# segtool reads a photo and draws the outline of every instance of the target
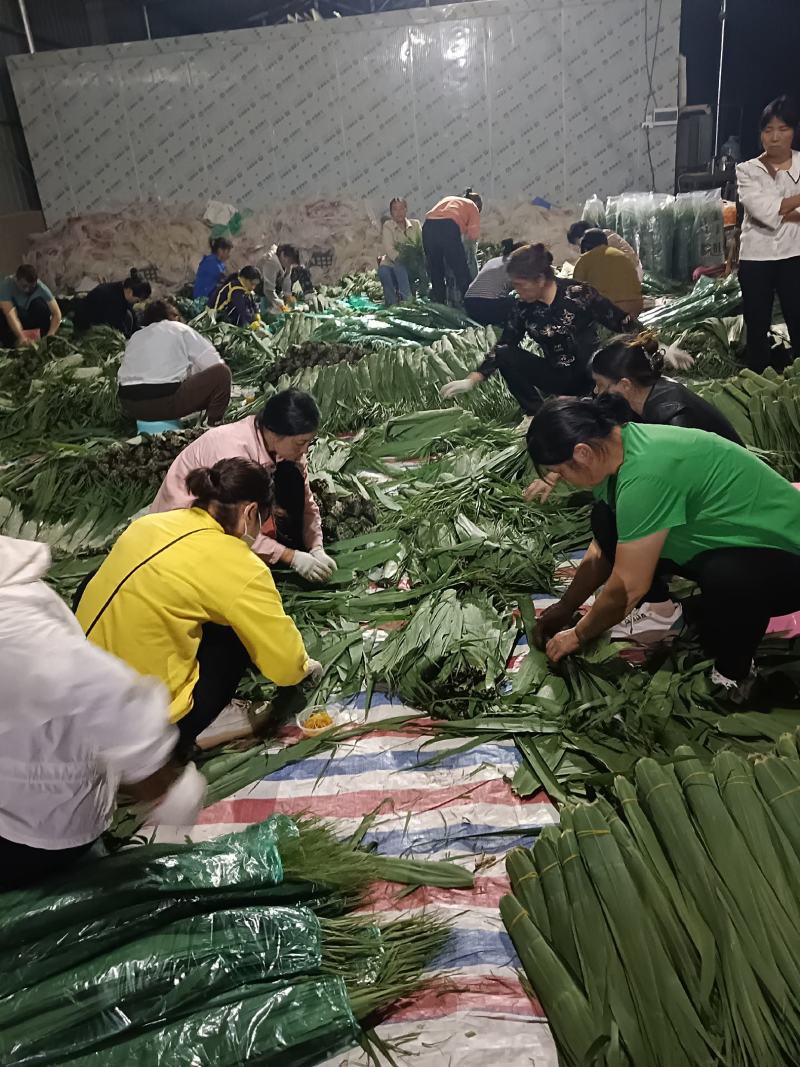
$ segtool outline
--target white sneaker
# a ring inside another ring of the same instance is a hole
[[[681,606],[670,601],[662,604],[653,604],[646,602],[633,610],[623,621],[612,628],[609,634],[612,640],[625,640],[638,641],[644,638],[648,644],[661,639],[674,627],[681,617]],[[668,610],[670,604],[673,610]]]
[[[737,704],[742,703],[750,697],[755,681],[755,664],[753,660],[749,676],[742,681],[738,682],[723,675],[714,667],[711,673],[711,683],[724,690],[724,696]]]

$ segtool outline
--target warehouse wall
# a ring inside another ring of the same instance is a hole
[[[444,192],[459,192],[466,183],[497,199],[523,194],[571,204],[594,192],[603,195],[652,185],[642,122],[648,89],[646,54],[651,60],[656,104],[670,107],[676,100],[680,0],[544,0],[533,9],[527,0],[488,0],[476,3],[233,32],[46,53],[10,60],[10,70],[47,224],[72,215],[154,198],[170,204],[215,196],[257,210],[277,199],[346,195],[382,202],[392,194],[405,193],[419,211]],[[658,190],[673,187],[675,129],[665,128],[651,133],[651,156]]]

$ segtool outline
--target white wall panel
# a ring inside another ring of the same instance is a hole
[[[146,199],[180,203],[214,196],[254,210],[287,198],[364,197],[383,207],[388,196],[406,194],[416,215],[445,193],[462,191],[466,183],[495,198],[538,195],[562,204],[651,184],[642,122],[647,88],[645,53],[652,57],[656,104],[669,107],[676,99],[680,0],[664,0],[657,34],[655,4],[637,0],[488,0],[478,3],[391,12],[379,15],[16,57],[11,63],[13,81],[47,221]],[[670,189],[674,170],[674,129],[650,135],[657,188]]]

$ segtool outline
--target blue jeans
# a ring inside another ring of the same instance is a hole
[[[384,298],[384,303],[388,306],[411,298],[411,286],[406,268],[399,263],[379,265],[378,275],[383,288]]]

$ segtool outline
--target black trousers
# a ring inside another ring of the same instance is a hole
[[[17,314],[23,329],[28,330],[38,329],[44,338],[50,327],[51,317],[50,309],[46,301],[41,298],[34,298],[25,310],[17,309]],[[0,313],[0,347],[13,347],[16,343],[16,338],[8,323],[4,314]]]
[[[446,299],[445,266],[449,267],[454,277],[459,294],[462,300],[472,280],[458,224],[453,219],[431,219],[424,222],[422,228],[422,236],[431,287],[431,297],[434,302],[444,304]]]
[[[786,615],[800,609],[800,555],[777,549],[732,547],[705,551],[681,566],[668,560],[660,560],[655,577],[662,580],[666,574],[676,574],[696,582],[700,589],[696,620],[700,640],[705,652],[713,659],[719,672],[731,680],[742,681],[749,675],[753,658],[773,616]],[[597,538],[604,555],[613,563],[613,559]],[[649,593],[645,599],[655,601],[656,597]]]
[[[510,391],[526,415],[535,415],[547,396],[588,396],[593,390],[593,382],[587,366],[578,361],[567,367],[552,364],[543,358],[516,346],[498,345],[495,350],[495,362]]]
[[[510,311],[514,304],[514,299],[509,296],[492,299],[466,296],[464,300],[464,309],[468,316],[474,321],[484,326],[493,325],[503,326],[507,321]]]
[[[250,656],[232,627],[207,622],[202,628],[202,635],[197,655],[200,674],[193,692],[191,710],[177,722],[179,741],[176,755],[180,758],[190,758],[196,737],[214,721],[234,697],[245,671],[251,666]]]
[[[759,261],[743,260],[739,266],[739,278],[742,291],[743,307],[747,336],[747,361],[749,368],[761,373],[767,366],[772,365],[779,371],[784,369],[789,361],[779,348],[775,353],[770,347],[769,330],[771,325],[774,299],[777,294],[789,333],[794,357],[800,356],[800,256],[782,260]]]
[[[0,837],[0,891],[18,889],[38,884],[53,876],[61,873],[90,849],[94,842],[81,846],[63,849],[43,849],[12,842]]]

